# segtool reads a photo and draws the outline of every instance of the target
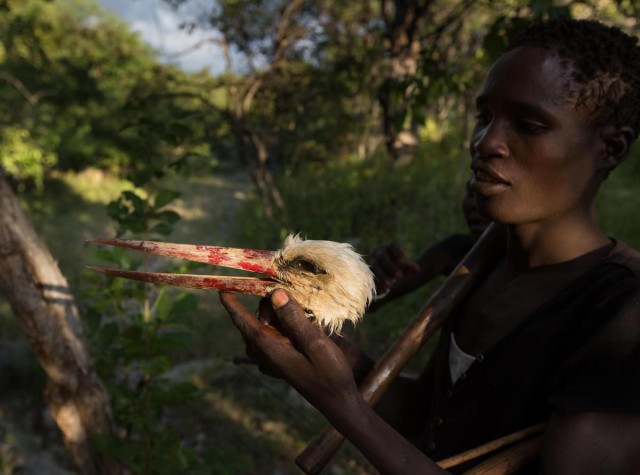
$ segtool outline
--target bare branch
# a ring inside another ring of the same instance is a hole
[[[29,104],[33,106],[37,104],[39,100],[47,94],[47,91],[40,91],[37,93],[31,93],[25,85],[17,78],[5,72],[0,72],[0,79],[2,79],[13,86],[29,103]]]
[[[293,44],[293,41],[296,37],[295,32],[291,31],[292,17],[301,7],[304,1],[300,0],[294,0],[286,7],[281,16],[278,26],[274,48],[274,63],[278,63],[285,55],[286,50]]]

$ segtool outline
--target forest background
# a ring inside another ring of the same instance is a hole
[[[291,231],[310,238],[350,242],[364,255],[383,243],[399,241],[410,257],[449,234],[466,232],[460,204],[469,173],[468,138],[474,119],[473,97],[487,68],[511,36],[535,19],[563,15],[600,20],[640,35],[640,3],[635,0],[485,0],[372,0],[367,2],[250,0],[164,0],[182,13],[184,29],[206,31],[225,54],[224,72],[215,76],[207,72],[187,73],[164,63],[124,23],[100,8],[94,0],[0,0],[0,179],[19,200],[68,282],[93,366],[109,397],[113,430],[90,437],[88,458],[117,460],[118,464],[86,469],[56,417],[50,416],[52,375],[26,335],[33,334],[18,310],[21,289],[5,284],[0,306],[0,473],[120,473],[123,467],[136,474],[298,474],[292,459],[323,426],[323,420],[287,386],[235,361],[245,350],[214,294],[144,286],[95,275],[83,269],[90,264],[180,272],[211,272],[201,267],[141,258],[130,253],[100,249],[85,243],[88,237],[109,235],[183,242],[275,249]],[[640,248],[639,204],[640,150],[636,147],[625,164],[607,180],[597,206],[604,229],[619,239]],[[369,315],[350,335],[371,355],[380,355],[399,334],[439,282]],[[374,473],[356,451],[346,446],[327,473]],[[8,262],[0,239],[0,274]],[[0,211],[0,231],[7,218]]]

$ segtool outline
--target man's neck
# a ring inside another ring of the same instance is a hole
[[[594,220],[586,220],[571,222],[564,220],[561,224],[540,226],[536,224],[518,225],[509,225],[507,252],[507,268],[509,273],[517,273],[523,269],[566,262],[574,259],[607,245],[610,241]]]

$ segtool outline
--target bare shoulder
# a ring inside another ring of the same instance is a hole
[[[568,474],[579,473],[584,475],[608,473],[613,474],[640,474],[640,414],[628,413],[581,412],[570,414],[553,414],[545,432],[541,456],[542,473],[551,474]]]

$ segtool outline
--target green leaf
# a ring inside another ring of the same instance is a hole
[[[155,219],[169,224],[173,224],[180,220],[181,216],[177,212],[170,210],[166,210],[161,212],[153,214],[153,218]]]
[[[149,231],[152,233],[160,234],[165,236],[170,234],[173,230],[172,226],[166,223],[160,223],[156,225]]]
[[[144,214],[146,206],[145,201],[138,195],[135,192],[127,190],[122,193],[122,194],[133,206],[136,212],[140,215]]]
[[[132,220],[126,224],[123,224],[122,227],[127,230],[130,231],[135,234],[143,233],[147,230],[147,226],[143,219],[139,219],[141,220]]]
[[[111,202],[107,205],[107,212],[110,218],[114,220],[119,222],[122,218],[128,214],[128,210],[123,204],[121,198],[118,199]]]
[[[178,191],[164,189],[160,191],[157,195],[155,199],[154,209],[159,209],[163,207],[172,202],[181,196],[181,193],[177,192]]]

